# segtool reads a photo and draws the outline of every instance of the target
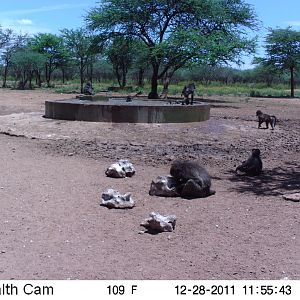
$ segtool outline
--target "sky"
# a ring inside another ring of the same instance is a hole
[[[260,29],[255,33],[258,37],[259,45],[263,44],[264,39],[268,32],[268,28],[286,28],[291,26],[293,30],[297,30],[300,31],[300,0],[287,0],[283,1],[271,0],[245,0],[245,2],[253,6],[258,18],[261,23]],[[259,54],[262,53],[261,48],[258,49]]]
[[[38,0],[0,0],[0,25],[4,28],[10,28],[17,32],[21,31],[24,33],[35,34],[39,32],[58,34],[60,30],[64,28],[73,29],[79,28],[85,24],[84,17],[91,7],[96,7],[98,1],[92,0],[52,0],[48,1]]]
[[[66,28],[71,29],[75,29],[85,25],[84,18],[90,8],[95,7],[100,0],[33,0],[0,0],[0,25],[4,28],[10,28],[17,32],[21,31],[24,33],[35,34],[39,32],[58,34],[60,29]],[[283,1],[271,0],[245,0],[246,3],[252,5],[261,23],[261,28],[254,33],[258,36],[259,45],[262,45],[268,27],[277,28],[275,27],[284,28],[291,26],[295,30],[300,30],[300,0],[287,0]],[[250,67],[251,57],[245,58],[245,64],[244,68]],[[258,54],[262,55],[262,48],[258,47]]]

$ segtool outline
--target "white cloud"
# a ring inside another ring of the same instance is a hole
[[[58,10],[64,10],[73,8],[77,8],[87,6],[84,4],[60,4],[62,5],[45,6],[37,8],[27,9],[14,10],[6,11],[1,11],[0,13],[0,17],[2,16],[4,17],[28,14],[32,14],[36,13],[53,11]]]
[[[16,19],[11,19],[5,18],[7,19],[1,19],[1,27],[4,28],[9,28],[18,33],[26,33],[32,35],[36,34],[37,33],[47,33],[51,32],[51,29],[42,26],[38,26],[34,24],[32,20],[26,19],[14,20]]]
[[[21,20],[17,20],[17,22],[20,26],[21,25],[29,26],[33,24],[32,20],[28,19],[19,19]]]
[[[24,9],[8,10],[4,11],[0,9],[0,26],[3,28],[9,28],[17,32],[27,33],[32,35],[38,33],[51,33],[53,30],[45,26],[41,26],[37,20],[32,21],[30,16],[29,18],[28,15],[38,14],[42,15],[43,12],[59,11],[64,10],[77,9],[87,7],[86,3],[76,4],[65,4],[63,3],[59,5],[54,5],[44,6],[33,8]],[[32,18],[34,20],[33,15]]]

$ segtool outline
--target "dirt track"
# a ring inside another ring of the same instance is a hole
[[[0,204],[1,212],[0,279],[232,279],[300,279],[299,202],[290,202],[283,199],[282,194],[300,192],[300,100],[282,99],[224,98],[211,109],[211,119],[206,122],[186,124],[115,124],[61,121],[42,118],[45,100],[72,97],[39,91],[20,91],[0,90],[0,170]],[[217,194],[208,198],[189,201],[175,198],[150,197],[148,193],[151,180],[160,175],[168,174],[171,161],[177,157],[197,159],[205,166],[213,177],[213,186]],[[155,235],[139,234],[141,221],[152,211],[177,215],[178,221],[174,232]],[[99,206],[101,193],[109,186],[123,192],[132,192],[137,206],[131,210],[110,210]],[[257,178],[238,176],[232,173],[238,163],[246,159],[252,148],[261,148],[265,174]],[[128,158],[134,163],[137,173],[134,177],[122,180],[107,178],[104,174],[105,168],[120,158]],[[257,109],[275,114],[280,120],[275,130],[258,130],[254,114]]]

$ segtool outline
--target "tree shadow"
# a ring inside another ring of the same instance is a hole
[[[263,196],[276,196],[289,193],[298,192],[300,189],[300,166],[297,164],[293,164],[286,162],[284,167],[277,167],[270,170],[264,170],[262,174],[258,176],[237,175],[233,172],[231,172],[229,179],[231,182],[235,183],[233,190],[239,193],[252,193],[256,195]]]
[[[277,99],[295,99],[300,98],[300,97],[296,96],[292,97],[289,95],[277,95],[279,96],[273,95],[251,95],[250,93],[249,97],[254,98],[262,98]]]
[[[148,229],[144,231],[144,233],[152,235],[157,235],[161,233],[163,233],[163,231],[159,231],[150,229]]]

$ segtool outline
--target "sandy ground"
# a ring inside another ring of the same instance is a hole
[[[0,89],[0,237],[0,279],[284,279],[300,279],[300,202],[285,201],[281,195],[300,191],[300,99],[216,98],[219,102],[213,103],[210,121],[186,124],[117,124],[62,121],[43,118],[45,100],[68,98],[72,96],[55,94],[45,91],[16,91]],[[148,194],[151,181],[159,175],[168,175],[171,162],[174,158],[196,159],[204,165],[212,176],[215,195],[204,199],[186,200],[178,198],[153,197]],[[177,223],[174,233],[140,234],[140,224],[152,211],[177,215]],[[137,206],[130,210],[110,210],[99,205],[102,191],[112,187],[123,193],[131,191]],[[261,148],[265,172],[259,177],[236,176],[233,171],[237,165],[247,158],[252,148]],[[106,177],[104,173],[107,167],[120,158],[127,158],[133,162],[137,172],[132,178],[114,179]],[[274,131],[257,129],[255,114],[257,109],[275,114],[280,119]]]

